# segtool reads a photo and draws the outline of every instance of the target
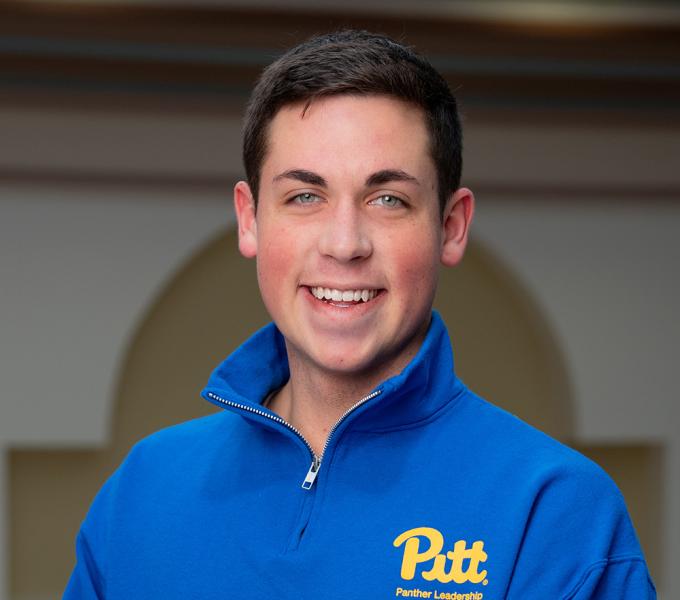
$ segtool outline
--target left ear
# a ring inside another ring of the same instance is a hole
[[[442,218],[442,232],[441,263],[446,266],[456,266],[462,259],[467,245],[469,229],[474,213],[474,194],[467,188],[459,188],[450,197],[446,205]]]

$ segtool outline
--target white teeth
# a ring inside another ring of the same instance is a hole
[[[310,289],[312,293],[317,299],[324,300],[331,300],[337,302],[361,302],[359,301],[367,302],[373,299],[377,295],[377,291],[368,289],[356,290],[343,290],[320,287],[312,287]]]

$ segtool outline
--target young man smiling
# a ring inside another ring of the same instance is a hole
[[[269,125],[266,156],[261,167],[259,189],[255,193],[245,181],[236,185],[235,198],[241,253],[257,259],[258,277],[263,300],[285,341],[291,378],[270,400],[268,407],[299,429],[319,456],[330,428],[347,409],[384,380],[402,371],[420,348],[428,327],[440,261],[453,267],[462,257],[473,212],[473,194],[465,188],[452,192],[440,209],[436,169],[429,149],[430,141],[422,110],[389,96],[340,94],[282,106]]]
[[[423,59],[404,46],[381,36],[351,31],[316,38],[288,52],[266,70],[254,91],[246,118],[244,157],[248,181],[235,185],[240,252],[256,259],[261,295],[274,323],[257,333],[215,370],[203,395],[226,411],[160,432],[137,445],[98,495],[78,537],[78,563],[66,592],[66,598],[374,598],[423,597],[465,600],[518,599],[653,599],[654,589],[623,502],[613,483],[594,464],[471,393],[455,375],[446,329],[432,309],[439,265],[456,266],[463,256],[474,209],[473,193],[459,185],[461,141],[456,104],[443,78]]]

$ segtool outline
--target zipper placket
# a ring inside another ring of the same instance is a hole
[[[322,450],[321,456],[317,458],[315,454],[312,451],[313,460],[309,470],[301,487],[307,490],[311,488],[317,476],[323,458],[333,435],[341,423],[355,410],[365,403],[378,395],[383,391],[379,388],[363,398],[353,405],[339,418],[331,429]]]
[[[367,402],[381,393],[382,389],[379,388],[363,398],[353,405],[339,418],[331,429],[325,443],[320,456],[317,456],[309,443],[298,429],[277,415],[250,406],[225,399],[211,392],[206,393],[208,397],[225,405],[249,412],[269,419],[284,426],[298,436],[308,449],[312,458],[312,463],[305,477],[301,486],[304,490],[309,490],[313,485],[321,465],[321,462],[333,435],[342,422],[355,410]]]

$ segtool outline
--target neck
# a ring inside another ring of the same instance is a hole
[[[415,354],[422,340],[418,341],[411,350],[400,355],[399,359],[379,368],[369,369],[365,374],[357,373],[338,374],[320,370],[288,349],[290,376],[289,380],[270,401],[269,408],[301,432],[317,456],[321,456],[324,446],[332,428],[349,409],[368,395],[379,383],[401,371]]]
[[[326,441],[331,430],[337,421],[355,404],[364,398],[379,383],[380,379],[337,377],[312,373],[301,365],[296,365],[293,361],[290,365],[290,379],[286,384],[272,399],[270,403],[271,409],[301,432],[312,448],[317,456],[321,455]]]

